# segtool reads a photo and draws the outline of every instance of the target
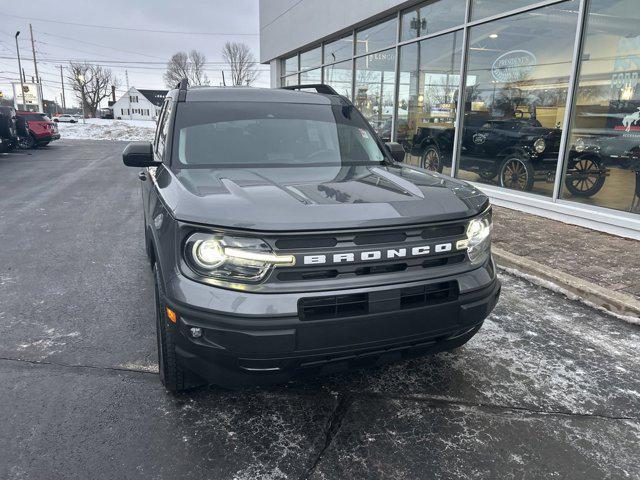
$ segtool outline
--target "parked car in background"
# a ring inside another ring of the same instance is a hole
[[[57,125],[49,117],[42,113],[21,111],[17,111],[17,116],[25,119],[28,127],[28,135],[25,139],[23,145],[26,148],[33,148],[47,146],[50,142],[60,138]]]
[[[532,189],[535,181],[552,181],[556,170],[561,133],[560,128],[545,128],[534,118],[510,118],[497,120],[487,118],[482,115],[469,115],[465,117],[462,138],[460,168],[475,172],[487,182],[496,179],[501,186],[514,189],[528,191]],[[421,167],[431,170],[441,172],[444,164],[450,164],[454,135],[454,128],[442,128],[435,125],[418,128],[410,153],[421,157]],[[607,173],[601,162],[594,161],[593,165],[589,166],[589,174],[597,178],[596,184],[588,184],[582,181],[585,165],[571,161],[565,182],[573,195],[585,197],[595,195],[601,188]]]
[[[77,123],[77,119],[72,115],[68,114],[62,114],[57,117],[53,118],[54,123],[55,122],[76,123]]]
[[[18,140],[16,124],[16,112],[14,108],[7,106],[0,106],[0,153],[8,152],[12,150],[17,146]]]
[[[103,108],[99,110],[99,115],[101,119],[112,119],[114,118],[113,111],[109,108]]]

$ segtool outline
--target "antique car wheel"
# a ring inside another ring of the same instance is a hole
[[[500,185],[503,187],[524,191],[529,191],[533,188],[535,172],[530,162],[518,157],[507,157],[502,163],[500,169]]]
[[[436,171],[441,174],[443,169],[442,161],[442,157],[439,148],[435,145],[432,144],[427,147],[423,154],[421,158],[421,168],[431,171]]]
[[[606,177],[602,173],[602,167],[598,158],[588,157],[577,158],[571,170],[571,174],[566,175],[565,182],[565,186],[573,196],[584,197],[591,197],[600,191],[604,185]]]

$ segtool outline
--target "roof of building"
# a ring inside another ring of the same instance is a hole
[[[219,101],[242,102],[265,102],[288,103],[325,104],[340,103],[340,97],[320,94],[303,91],[249,87],[237,87],[189,87],[187,91],[186,101]]]
[[[165,97],[169,90],[149,90],[137,89],[143,95],[152,103],[157,107],[161,107],[164,101]]]

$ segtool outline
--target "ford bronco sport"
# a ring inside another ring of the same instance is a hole
[[[165,387],[172,392],[208,382],[231,387],[278,382],[303,373],[326,373],[457,348],[473,337],[497,302],[500,289],[490,251],[491,209],[487,197],[467,183],[400,163],[404,153],[400,144],[383,144],[358,110],[326,85],[263,89],[239,87],[189,88],[184,81],[166,95],[153,143],[131,143],[123,152],[124,165],[140,167],[146,248],[154,272],[159,372]]]

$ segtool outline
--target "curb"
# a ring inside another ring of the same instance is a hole
[[[507,271],[523,277],[541,286],[555,290],[590,305],[606,311],[633,323],[640,323],[640,301],[632,296],[611,290],[574,276],[557,270],[524,257],[513,254],[494,246],[492,252],[497,266]]]

